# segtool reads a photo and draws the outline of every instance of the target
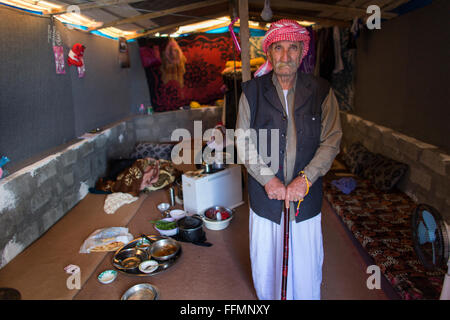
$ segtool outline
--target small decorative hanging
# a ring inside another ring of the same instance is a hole
[[[0,159],[0,179],[5,176],[8,175],[8,171],[2,168],[4,165],[10,161],[8,157],[4,156],[3,155]]]
[[[261,14],[261,18],[265,21],[269,21],[272,19],[273,15],[273,13],[270,7],[270,0],[265,0],[264,5],[264,7]]]
[[[50,25],[48,27],[48,39],[50,43],[50,40],[52,44],[55,61],[56,71],[57,74],[65,74],[64,51],[64,49],[62,45],[61,35],[60,35],[59,31],[57,31],[52,18],[51,21]]]
[[[128,44],[125,38],[123,37],[119,37],[118,41],[119,43],[119,63],[121,68],[130,68],[130,59],[129,55]]]
[[[79,43],[76,43],[69,52],[68,61],[69,66],[72,65],[76,66],[78,71],[79,77],[80,78],[84,77],[85,71],[84,59],[83,58],[84,52],[86,48],[85,46]]]
[[[64,51],[62,46],[53,46],[53,50],[55,58],[56,72],[58,74],[65,74],[64,54]]]

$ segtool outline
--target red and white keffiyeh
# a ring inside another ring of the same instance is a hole
[[[303,50],[301,60],[307,55],[309,48],[309,43],[310,39],[308,31],[294,20],[284,19],[279,20],[279,21],[272,23],[269,29],[264,37],[262,41],[262,46],[263,50],[266,55],[271,44],[275,42],[282,41],[298,41],[303,42]],[[268,59],[255,73],[255,77],[258,77],[268,73],[272,70],[272,66]]]

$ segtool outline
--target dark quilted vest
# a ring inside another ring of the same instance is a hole
[[[297,136],[296,157],[294,169],[294,176],[304,169],[313,157],[320,144],[321,122],[321,106],[329,91],[329,84],[324,80],[309,74],[298,73],[294,102],[294,113]],[[284,113],[284,109],[272,80],[272,71],[268,75],[253,79],[242,84],[244,93],[249,103],[251,119],[250,127],[257,130],[262,129],[267,129],[268,144],[267,148],[269,155],[271,150],[270,143],[271,139],[270,129],[279,129],[279,159],[280,167],[276,175],[284,184],[284,159],[286,147],[286,137],[288,121]],[[248,188],[251,208],[255,213],[280,225],[284,201],[274,200],[269,199],[263,186],[256,181],[250,174],[248,180]],[[321,212],[322,198],[322,178],[319,178],[311,187],[308,194],[300,206],[300,212],[296,218],[296,222],[304,221],[313,217]],[[259,138],[257,145],[259,151]]]

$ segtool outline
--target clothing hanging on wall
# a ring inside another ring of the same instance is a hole
[[[363,26],[362,22],[360,18],[357,17],[353,19],[352,25],[350,29],[351,37],[349,38],[348,47],[349,49],[354,48],[356,48],[356,40],[359,36],[361,30]]]
[[[307,54],[304,58],[300,67],[300,71],[306,73],[314,73],[316,62],[316,33],[313,29],[312,27],[308,27],[306,28],[310,36],[309,50]]]
[[[223,80],[225,85],[227,89],[225,93],[225,103],[226,101],[225,110],[225,122],[226,128],[231,129],[235,129],[238,110],[238,104],[242,91],[242,72],[238,71],[235,72],[223,74]],[[234,77],[236,77],[236,83],[234,78]]]
[[[344,67],[341,55],[341,48],[340,31],[338,26],[334,26],[333,29],[334,52],[335,60],[335,66],[333,72],[333,73],[337,73],[343,70],[345,68]]]
[[[356,60],[356,48],[354,42],[352,45],[353,37],[353,36],[349,28],[339,30],[340,46],[340,50],[342,62],[342,70],[332,73],[330,82],[338,101],[340,109],[348,111],[353,110],[354,96],[354,71]]]
[[[186,71],[185,67],[186,59],[181,49],[176,41],[172,37],[166,46],[162,55],[162,63],[160,67],[162,83],[166,85],[169,81],[173,80],[177,82],[180,88],[184,88],[184,75]]]
[[[353,24],[352,28],[340,28],[336,26],[328,28],[321,28],[316,30],[315,47],[315,58],[316,62],[313,75],[321,77],[329,81],[334,91],[341,110],[353,110],[354,90],[354,68],[356,61],[356,39],[359,35],[361,28],[360,20],[356,19]]]
[[[315,71],[315,75],[323,78],[331,82],[331,76],[333,72],[335,65],[334,49],[333,28],[322,28],[318,31],[317,38],[317,42],[318,54],[316,61],[318,67]]]

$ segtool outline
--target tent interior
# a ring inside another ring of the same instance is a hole
[[[150,220],[160,219],[157,204],[170,202],[170,190],[175,190],[178,202],[172,207],[186,210],[186,185],[175,179],[158,188],[145,190],[111,214],[105,214],[107,194],[98,191],[98,180],[111,173],[111,164],[150,155],[170,162],[170,152],[181,137],[175,133],[179,128],[190,137],[189,150],[198,138],[202,147],[206,142],[205,131],[218,127],[235,130],[242,82],[250,80],[266,58],[260,44],[271,24],[280,19],[295,20],[307,29],[311,38],[310,49],[298,70],[327,79],[337,98],[343,135],[339,154],[324,181],[322,220],[325,255],[322,285],[322,299],[437,299],[450,296],[447,267],[450,243],[450,151],[448,74],[450,2],[446,0],[324,0],[312,1],[282,0],[89,0],[0,0],[0,120],[0,287],[18,289],[21,299],[120,299],[127,288],[144,280],[121,273],[110,285],[99,284],[97,277],[102,271],[113,268],[111,262],[114,252],[79,253],[82,243],[96,230],[108,227],[128,227],[134,239],[143,234],[158,234]],[[245,166],[232,163],[225,171],[239,166],[243,175],[238,177],[241,202],[233,208],[234,216],[227,228],[217,232],[204,227],[210,248],[182,242],[183,254],[170,270],[144,279],[160,289],[161,299],[176,300],[252,300],[257,299],[253,286],[249,257],[247,182]],[[426,242],[422,224],[413,225],[424,203],[437,221]],[[69,288],[65,267],[72,264],[82,269],[80,288]],[[368,283],[369,266],[377,266],[381,273],[381,286],[373,290]],[[26,268],[32,258],[37,266],[33,274]],[[181,164],[173,172],[199,168]],[[347,194],[343,183],[357,183]],[[234,188],[217,189],[222,196]],[[207,269],[221,275],[215,278]]]

